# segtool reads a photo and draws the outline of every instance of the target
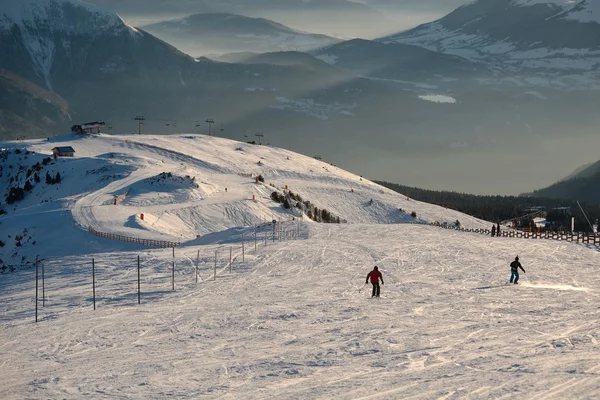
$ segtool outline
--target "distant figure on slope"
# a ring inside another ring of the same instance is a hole
[[[499,223],[497,223],[496,234],[497,237],[500,237],[500,227]]]
[[[518,284],[519,277],[519,273],[518,271],[519,267],[524,273],[526,273],[519,261],[519,257],[517,256],[516,256],[514,261],[510,263],[511,271],[510,283]]]
[[[491,236],[494,237],[496,233],[496,227],[493,223],[491,231]]]
[[[377,266],[375,266],[373,270],[369,272],[366,278],[366,283],[364,284],[368,284],[370,278],[370,280],[373,286],[372,297],[380,297],[380,287],[379,282],[381,279],[381,284],[384,284],[382,275]]]

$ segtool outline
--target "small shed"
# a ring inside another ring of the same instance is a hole
[[[56,147],[52,149],[52,150],[54,157],[74,157],[75,150],[70,146],[66,146],[62,147]]]

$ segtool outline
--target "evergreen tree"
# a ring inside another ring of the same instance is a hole
[[[20,201],[24,199],[24,189],[19,187],[11,187],[8,194],[6,197],[6,203],[8,204],[12,204],[18,201]]]
[[[55,177],[54,179],[54,183],[58,183],[57,184],[61,182],[61,177],[59,172],[57,172]]]
[[[49,173],[47,171],[45,178],[45,183],[49,185],[52,184],[53,184],[53,180]]]
[[[28,180],[27,180],[24,186],[24,190],[28,192],[30,192],[32,189],[33,188],[31,182]]]

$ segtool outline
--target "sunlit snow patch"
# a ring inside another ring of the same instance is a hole
[[[184,221],[176,215],[164,212],[157,215],[149,213],[140,213],[130,216],[126,224],[127,227],[139,229],[141,228],[150,231],[158,232],[172,236],[179,237],[193,229]],[[143,219],[141,219],[143,214]]]
[[[328,54],[322,54],[314,57],[330,65],[334,65],[337,63],[338,57],[334,55]]]
[[[453,104],[457,102],[458,101],[454,98],[450,96],[444,95],[420,95],[419,98],[423,100],[438,103],[444,103]]]
[[[525,282],[519,284],[526,287],[538,288],[543,289],[549,289],[565,291],[569,290],[574,291],[587,291],[590,289],[583,287],[576,287],[569,285],[552,284],[536,283],[531,283]]]

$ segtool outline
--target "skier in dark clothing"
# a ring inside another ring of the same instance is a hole
[[[370,278],[370,280],[373,286],[372,297],[380,297],[380,287],[379,283],[380,279],[381,281],[382,286],[384,283],[382,275],[377,266],[375,266],[373,270],[369,272],[366,278],[366,283],[364,284],[368,284]]]
[[[496,233],[496,227],[493,223],[491,231],[491,236],[494,237]]]
[[[519,267],[525,274],[526,272],[521,265],[519,261],[519,257],[517,256],[514,261],[510,263],[511,270],[511,274],[510,283],[518,284],[519,277],[519,273],[518,271]]]
[[[498,222],[496,230],[496,236],[499,237],[500,237],[500,226]]]

